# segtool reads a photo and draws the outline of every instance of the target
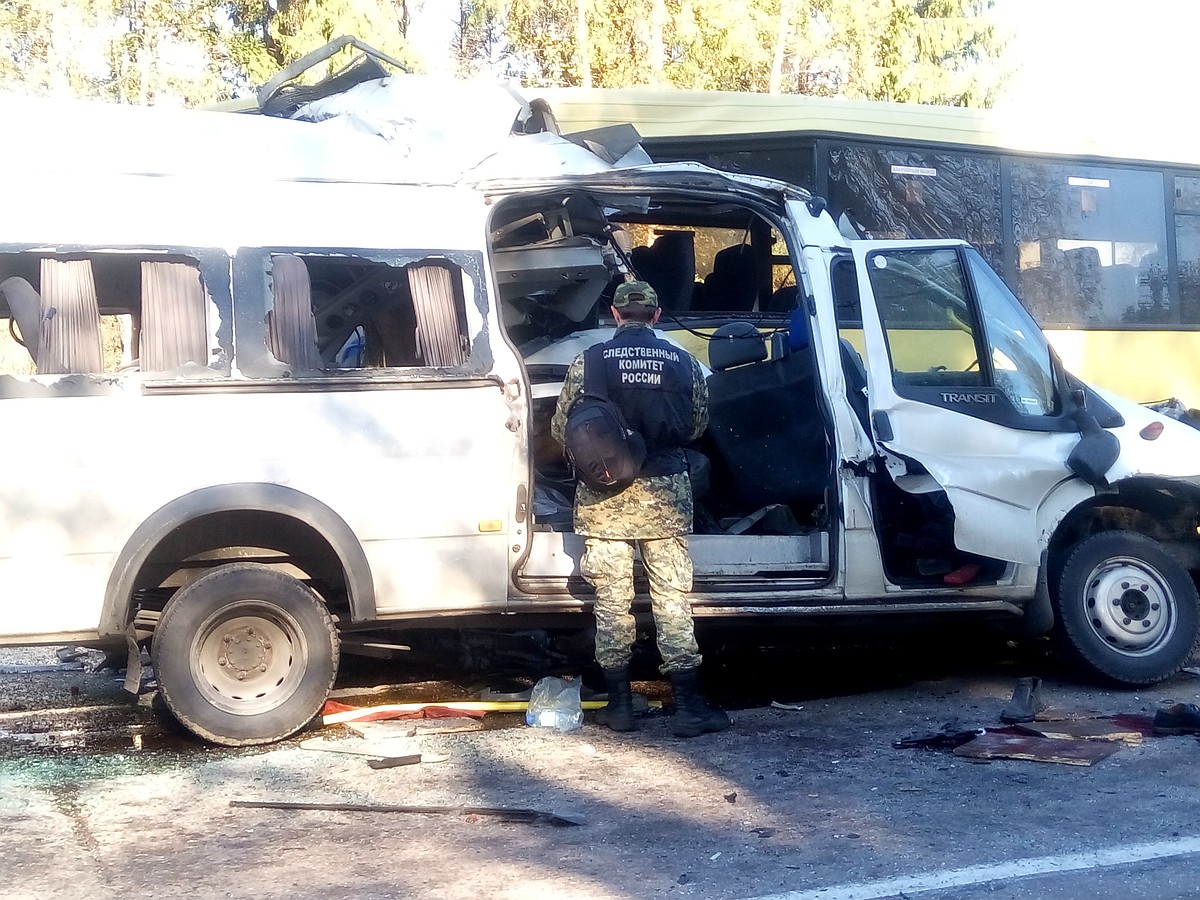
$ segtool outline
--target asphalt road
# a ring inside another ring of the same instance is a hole
[[[1041,675],[1043,699],[1063,716],[1148,716],[1169,703],[1200,701],[1200,678],[1186,673],[1149,691],[1117,691],[1078,680],[1038,648],[1011,648],[1000,642],[923,642],[908,646],[844,638],[797,651],[763,650],[764,636],[709,655],[708,686],[736,720],[732,731],[686,742],[670,738],[664,716],[647,716],[637,734],[617,736],[591,721],[571,734],[524,727],[519,716],[495,717],[485,731],[418,737],[422,752],[444,754],[447,762],[379,771],[359,756],[302,749],[299,741],[323,738],[348,747],[357,739],[342,727],[315,729],[275,747],[233,750],[206,747],[173,730],[162,714],[122,692],[113,672],[90,672],[97,655],[83,658],[84,669],[61,668],[52,649],[0,652],[0,897],[73,898],[87,896],[289,897],[665,897],[860,900],[907,897],[926,900],[1152,898],[1200,897],[1200,743],[1192,736],[1132,738],[1091,766],[1009,759],[974,761],[943,750],[893,748],[900,739],[996,726],[1018,676]],[[231,799],[526,808],[577,818],[586,824],[560,828],[453,814],[309,812],[230,808]],[[399,691],[344,699],[362,705],[385,699],[462,697],[475,684],[452,680],[416,683],[403,666],[373,661],[348,667],[343,686],[403,683]],[[665,693],[661,683],[640,684],[651,698]]]

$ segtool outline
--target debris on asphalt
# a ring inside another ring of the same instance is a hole
[[[535,727],[552,728],[560,732],[571,732],[579,729],[584,722],[579,680],[565,679],[554,676],[545,676],[533,686],[526,714],[526,724]]]
[[[81,662],[65,662],[54,664],[10,664],[0,666],[0,675],[11,675],[34,674],[74,671],[83,671],[83,666]]]
[[[322,723],[326,725],[341,724],[354,721],[375,721],[391,719],[421,719],[469,717],[481,718],[490,710],[484,707],[497,705],[470,701],[425,702],[386,704],[363,707],[355,707],[328,699],[322,711]],[[522,710],[526,704],[521,704]]]
[[[415,720],[391,720],[379,722],[346,722],[344,727],[368,741],[379,741],[398,738],[413,737],[416,733]]]
[[[776,709],[794,711],[801,711],[804,709],[804,705],[784,703],[773,701],[769,704],[771,708]]]
[[[1140,744],[1146,732],[1140,727],[1120,724],[1107,717],[1103,719],[1094,719],[1078,721],[1053,721],[1017,724],[1013,726],[1016,731],[1033,736],[1065,740],[1089,740],[1118,741],[1130,744]]]
[[[920,749],[946,751],[950,751],[971,741],[985,733],[983,728],[971,730],[941,732],[921,737],[908,738],[893,742],[893,749]]]
[[[417,764],[423,762],[422,754],[416,753],[401,756],[391,757],[386,757],[378,759],[374,758],[368,760],[368,766],[372,769],[383,769],[399,767]]]
[[[470,817],[494,817],[503,822],[530,824],[544,824],[560,827],[581,826],[587,824],[582,818],[532,809],[493,807],[398,805],[382,804],[315,803],[276,801],[230,800],[230,807],[243,808],[312,811],[406,813],[436,815],[460,815]]]
[[[475,718],[467,716],[454,716],[419,720],[414,722],[413,727],[415,736],[437,734],[462,733],[480,731],[484,728],[481,718]]]
[[[465,716],[479,718],[490,712],[526,712],[530,703],[526,701],[446,701],[384,704],[375,706],[355,707],[328,699],[322,711],[322,725],[343,724],[356,721],[379,721],[391,719],[426,719]],[[605,708],[608,700],[586,700],[581,703],[583,710],[595,710]],[[647,701],[647,707],[661,707],[661,701]]]
[[[407,741],[382,742],[374,743],[357,739],[348,741],[335,741],[318,738],[302,740],[298,745],[302,750],[327,752],[381,758],[397,757],[413,753],[415,749],[412,743]]]
[[[1176,703],[1168,707],[1158,710],[1153,717],[1152,724],[1153,732],[1158,735],[1200,734],[1200,707],[1191,703]]]
[[[1014,759],[1082,766],[1090,766],[1116,752],[1121,746],[1120,742],[1097,740],[1065,740],[1018,734],[1008,734],[989,731],[952,750],[955,755],[967,758],[984,760],[997,759]]]

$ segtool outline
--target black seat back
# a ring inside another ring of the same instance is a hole
[[[704,280],[704,288],[699,297],[703,299],[701,309],[708,311],[751,311],[754,307],[758,292],[757,271],[753,247],[748,244],[739,244],[719,250],[714,257],[713,270]]]
[[[710,414],[708,436],[729,483],[719,491],[731,505],[746,513],[776,502],[802,509],[811,509],[822,503],[830,472],[825,423],[818,401],[815,366],[811,351],[803,351],[713,372],[708,379]]]
[[[692,307],[692,297],[695,285],[695,264],[694,233],[690,231],[667,231],[657,234],[652,245],[634,248],[631,257],[637,275],[652,286],[658,295],[660,307],[669,312],[688,312]]]

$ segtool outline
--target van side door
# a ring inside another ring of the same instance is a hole
[[[1038,564],[1042,546],[1035,518],[1041,502],[1056,485],[1071,477],[1064,461],[1080,437],[1072,420],[1063,413],[1048,343],[1033,320],[978,253],[960,242],[852,242],[861,298],[871,430],[896,486],[912,493],[943,489],[955,512],[954,544],[963,551],[1020,563]]]

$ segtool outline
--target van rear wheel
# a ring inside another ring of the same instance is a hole
[[[1120,530],[1099,533],[1082,540],[1071,550],[1059,577],[1055,600],[1059,631],[1065,649],[1086,667],[1115,682],[1132,687],[1151,685],[1172,676],[1189,660],[1196,646],[1200,621],[1200,596],[1186,567],[1157,541],[1143,534]]]
[[[153,635],[152,653],[160,690],[170,712],[190,731],[211,742],[229,746],[264,744],[282,739],[301,729],[319,712],[336,677],[339,649],[337,631],[324,605],[306,585],[292,577],[262,565],[241,562],[216,568],[177,593],[168,603]]]

